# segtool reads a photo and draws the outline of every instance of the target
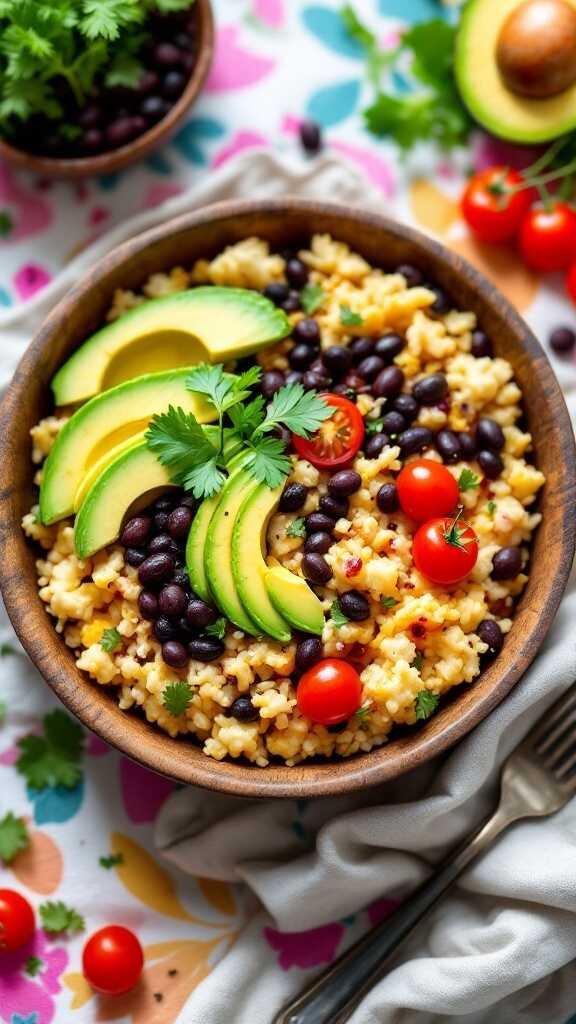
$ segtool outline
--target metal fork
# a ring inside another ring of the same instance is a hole
[[[574,685],[544,716],[507,759],[502,770],[500,800],[496,809],[477,831],[465,840],[393,915],[371,930],[346,952],[302,993],[275,1017],[273,1024],[344,1024],[369,992],[387,973],[392,955],[459,876],[511,824],[521,819],[548,816],[560,810],[576,792],[576,685]]]

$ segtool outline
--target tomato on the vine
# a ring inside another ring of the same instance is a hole
[[[360,677],[354,668],[345,661],[335,658],[321,660],[301,676],[297,689],[297,700],[299,709],[303,716],[314,722],[325,725],[333,725],[345,721],[360,708],[362,687]]]
[[[478,555],[478,539],[470,526],[460,522],[461,510],[454,518],[441,517],[432,519],[421,526],[413,538],[413,558],[417,569],[432,582],[444,586],[456,584],[465,579],[475,566]]]
[[[467,224],[482,241],[489,243],[501,243],[511,241],[518,232],[523,218],[536,198],[536,194],[534,188],[522,187],[525,183],[521,175],[513,169],[502,166],[494,166],[476,174],[471,178],[463,194],[461,202],[462,214]]]
[[[94,933],[88,940],[84,948],[82,959],[84,976],[96,991],[109,995],[121,995],[133,989],[139,980],[143,969],[144,958],[141,945],[136,935],[127,928],[117,925],[109,925]]]
[[[553,201],[547,206],[537,206],[530,210],[524,218],[520,231],[520,250],[523,260],[531,269],[542,272],[551,272],[565,269],[576,260],[576,214],[568,204],[558,201]]]
[[[576,304],[576,261],[569,268],[566,280],[566,286],[568,294],[574,304]]]
[[[33,936],[35,929],[35,917],[33,909],[27,899],[15,890],[2,888],[0,892],[0,952],[11,952],[20,948]]]
[[[344,465],[354,457],[362,445],[365,432],[364,420],[356,404],[338,394],[327,393],[321,396],[328,405],[334,408],[334,413],[322,423],[318,431],[309,439],[293,434],[292,439],[294,447],[300,456],[318,468],[330,468]]]
[[[445,466],[432,460],[423,458],[416,460],[403,468],[396,480],[397,493],[402,510],[411,518],[419,522],[424,522],[433,517],[448,515],[457,507],[459,496],[458,483]]]

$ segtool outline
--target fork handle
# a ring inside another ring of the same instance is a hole
[[[277,1015],[272,1024],[345,1024],[367,993],[386,974],[390,957],[470,863],[493,842],[500,833],[519,816],[500,808],[478,828],[479,829],[448,857],[431,877],[426,880],[396,912],[367,933],[336,961],[300,995]]]

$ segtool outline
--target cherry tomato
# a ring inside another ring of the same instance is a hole
[[[568,271],[566,282],[566,286],[568,294],[574,304],[576,304],[576,262],[571,265]]]
[[[488,243],[501,243],[511,241],[517,233],[523,219],[536,197],[535,189],[528,188],[516,192],[512,191],[523,183],[524,179],[517,171],[501,166],[495,166],[478,173],[471,178],[462,197],[461,206],[463,216],[468,225],[481,240]]]
[[[558,271],[566,268],[576,260],[576,213],[566,203],[554,201],[548,209],[541,206],[531,209],[524,218],[520,231],[520,252],[525,263],[532,269],[542,272]]]
[[[327,404],[335,409],[334,413],[325,420],[317,432],[308,440],[297,435],[292,436],[293,445],[300,456],[319,468],[330,468],[346,464],[356,455],[362,444],[365,432],[364,420],[357,406],[352,402],[340,395],[328,393],[322,395]]]
[[[297,693],[298,707],[303,716],[314,722],[325,725],[337,724],[350,718],[360,707],[362,686],[359,675],[353,667],[343,660],[331,658],[320,661],[302,675],[298,684]]]
[[[403,468],[396,481],[397,492],[402,510],[411,518],[419,522],[424,522],[433,517],[448,515],[457,507],[459,496],[459,489],[456,480],[443,465],[428,459],[418,459]]]
[[[21,894],[14,890],[1,888],[0,893],[0,952],[11,952],[18,949],[31,939],[35,930],[35,919],[34,912],[30,904]]]
[[[83,973],[87,980],[96,991],[109,995],[121,995],[134,988],[141,976],[144,960],[142,948],[138,939],[134,933],[123,926],[109,925],[94,933],[86,943],[83,952]]]
[[[440,517],[431,519],[420,527],[414,537],[412,553],[416,568],[432,582],[441,585],[450,585],[458,583],[465,579],[475,566],[478,555],[478,540],[473,530],[460,520],[461,509],[456,517]]]

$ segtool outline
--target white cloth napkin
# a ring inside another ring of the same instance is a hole
[[[267,925],[298,933],[351,915],[373,900],[406,896],[448,849],[464,837],[493,805],[500,762],[548,705],[576,678],[576,639],[572,625],[576,611],[576,586],[572,583],[542,654],[505,703],[450,755],[388,786],[353,797],[311,802],[298,808],[302,827],[295,832],[293,802],[251,802],[188,788],[176,792],[164,807],[156,824],[157,847],[173,864],[193,875],[244,882],[259,900],[253,917],[238,939],[182,1010],[177,1024],[267,1024],[290,995],[303,986],[306,974],[281,970],[262,932]],[[399,965],[373,990],[353,1017],[354,1024],[435,1024],[450,1019],[479,1024],[561,1024],[576,1005],[576,857],[576,806],[574,802],[552,819],[515,825],[467,874],[405,948]],[[300,194],[381,207],[381,197],[350,167],[327,156],[314,163],[284,162],[265,152],[244,156],[192,191],[123,224],[78,257],[44,292],[22,309],[0,315],[0,384],[6,384],[22,351],[47,311],[94,260],[124,239],[187,210],[223,198]],[[576,400],[576,371],[565,368],[562,380],[571,406]],[[536,328],[547,321],[546,311],[539,307],[531,319]],[[0,621],[2,635],[10,627]]]

